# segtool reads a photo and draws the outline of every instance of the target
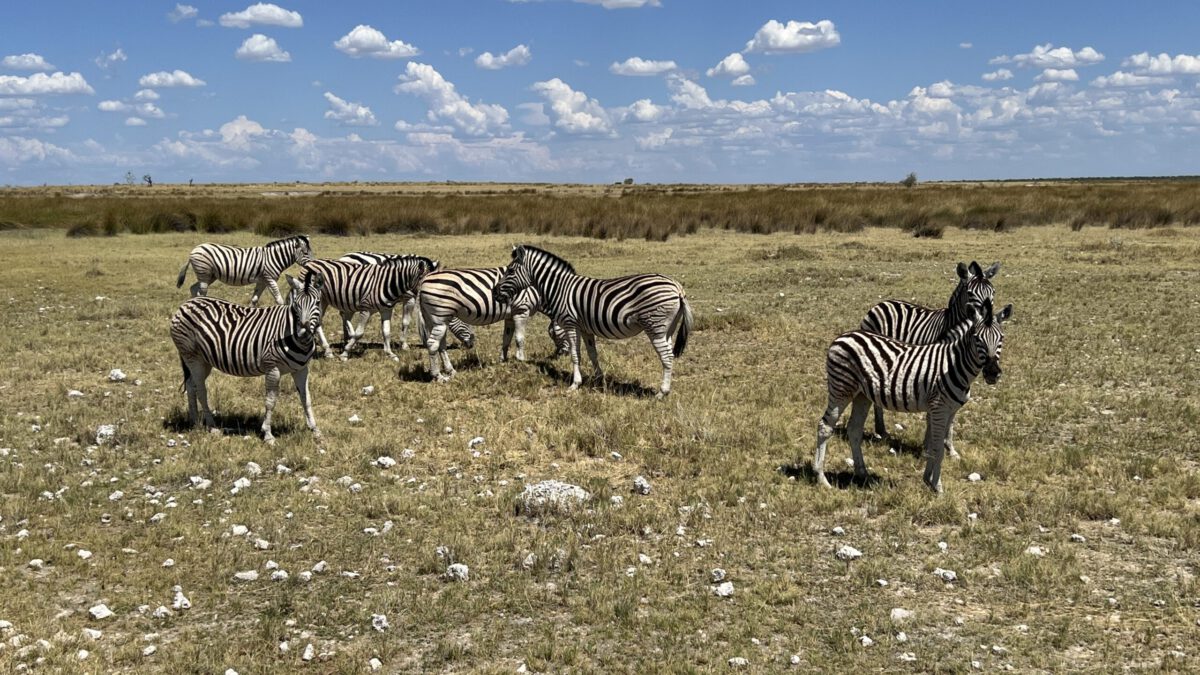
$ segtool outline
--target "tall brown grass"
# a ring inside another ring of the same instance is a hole
[[[1200,191],[1194,181],[1174,180],[1035,183],[924,184],[908,190],[894,185],[785,186],[760,188],[688,186],[637,186],[592,193],[557,194],[549,191],[516,190],[463,193],[390,194],[328,191],[302,197],[272,197],[246,193],[207,191],[192,197],[177,189],[167,194],[108,195],[74,198],[59,191],[15,190],[0,192],[0,222],[6,227],[61,227],[74,236],[189,231],[217,233],[248,230],[270,237],[305,231],[335,236],[356,236],[380,233],[470,234],[481,233],[557,234],[621,240],[633,238],[660,241],[707,227],[753,233],[839,231],[858,231],[865,227],[896,227],[921,236],[938,236],[945,227],[1003,231],[1026,226],[1066,223],[1074,229],[1090,226],[1141,228],[1200,223]]]

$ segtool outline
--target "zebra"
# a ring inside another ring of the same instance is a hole
[[[597,279],[578,275],[570,263],[547,251],[527,245],[513,247],[512,258],[496,288],[496,299],[503,301],[526,289],[533,288],[543,299],[542,311],[566,331],[573,367],[572,391],[581,385],[579,346],[581,338],[586,347],[597,379],[604,380],[595,345],[595,336],[611,339],[629,338],[645,331],[658,355],[663,368],[662,382],[657,397],[661,399],[670,393],[673,361],[684,353],[693,322],[693,316],[682,286],[670,278],[656,274],[640,274],[610,279]]]
[[[309,272],[302,284],[289,275],[287,279],[292,289],[289,306],[263,308],[247,307],[215,298],[197,297],[183,303],[172,318],[170,333],[179,355],[183,373],[183,386],[187,393],[189,421],[193,426],[198,423],[197,404],[198,399],[206,428],[219,435],[208,401],[206,381],[213,368],[228,374],[241,377],[265,376],[266,386],[265,414],[261,429],[266,443],[273,445],[275,441],[271,431],[271,420],[282,374],[291,374],[304,410],[307,425],[316,441],[320,443],[321,435],[314,417],[307,387],[309,363],[315,351],[314,335],[320,320],[320,300],[325,281],[320,274]]]
[[[995,262],[985,270],[973,260],[969,266],[961,262],[957,264],[958,282],[945,309],[934,309],[898,300],[884,301],[872,307],[862,321],[859,330],[871,332],[911,344],[932,344],[945,340],[955,326],[968,317],[974,308],[980,308],[985,300],[994,298],[994,288],[991,281],[998,272],[1001,263]],[[880,438],[888,438],[883,409],[875,405],[874,410],[875,435]],[[953,428],[947,431],[946,447],[950,457],[960,457],[953,444]]]
[[[817,443],[812,468],[820,485],[830,487],[823,470],[827,443],[835,424],[849,402],[853,403],[847,431],[852,451],[855,475],[860,480],[866,479],[867,472],[861,449],[864,423],[870,404],[896,411],[927,413],[924,455],[926,462],[924,482],[938,493],[942,491],[940,476],[946,436],[958,409],[968,401],[971,384],[981,371],[987,384],[996,384],[1002,375],[1000,360],[1004,337],[1002,325],[1012,315],[1012,304],[994,314],[991,298],[954,328],[943,342],[930,345],[912,345],[870,332],[854,331],[837,337],[828,349],[826,362],[828,406],[817,427]]]
[[[504,324],[500,359],[507,362],[510,345],[515,335],[516,343],[516,359],[525,361],[525,327],[530,316],[541,309],[541,296],[533,289],[527,289],[501,301],[493,293],[506,268],[485,268],[442,270],[429,275],[421,283],[418,295],[421,335],[429,353],[431,378],[437,382],[446,382],[455,372],[446,350],[445,335],[448,329],[458,335],[455,323],[483,326],[503,320]],[[566,335],[552,320],[547,332],[556,346],[556,354],[566,353],[567,347]]]
[[[403,257],[396,254],[379,253],[359,251],[346,254],[337,260],[341,262],[350,262],[360,264],[375,265]],[[401,319],[401,350],[408,350],[408,333],[412,318],[416,313],[416,293],[409,293],[404,301]],[[449,330],[461,342],[469,349],[474,346],[475,336],[470,327],[457,319],[450,321]],[[361,320],[357,329],[353,329],[355,338],[361,337],[372,312],[361,312],[351,322],[352,329],[355,320]],[[437,271],[440,266],[435,260],[435,267],[433,271]]]
[[[357,312],[380,312],[382,320],[384,353],[394,361],[399,360],[390,348],[390,321],[394,306],[412,294],[422,278],[438,266],[437,262],[421,256],[398,256],[381,264],[370,265],[332,260],[311,260],[302,266],[307,270],[319,272],[326,278],[320,304],[322,314],[331,305],[340,312],[345,336],[344,351],[340,358],[345,361],[361,333],[354,334],[351,320]],[[334,354],[326,338],[323,328],[318,327],[317,333],[327,358],[333,358]]]
[[[256,284],[251,300],[251,305],[256,307],[264,289],[269,288],[277,304],[283,305],[284,301],[277,285],[277,280],[281,273],[293,264],[302,264],[312,259],[312,248],[308,235],[296,235],[269,242],[261,247],[242,248],[213,243],[200,244],[190,252],[188,260],[180,270],[177,279],[177,288],[182,288],[189,265],[193,270],[198,281],[190,287],[191,297],[206,296],[208,287],[215,279],[230,285]]]

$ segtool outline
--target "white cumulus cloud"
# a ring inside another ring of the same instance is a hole
[[[1035,46],[1030,52],[1013,56],[999,56],[990,60],[989,64],[996,64],[1013,63],[1022,67],[1066,69],[1093,65],[1101,62],[1105,59],[1104,55],[1089,46],[1076,51],[1068,47],[1055,47],[1050,43]]]
[[[608,69],[614,74],[625,76],[652,76],[674,71],[678,68],[676,62],[672,60],[655,61],[643,59],[635,56],[627,59],[623,62],[613,62]]]
[[[640,122],[652,122],[657,121],[663,117],[666,112],[666,109],[653,103],[650,99],[640,99],[629,106],[625,112],[625,118]]]
[[[250,120],[244,115],[240,115],[233,120],[222,125],[218,131],[223,143],[228,147],[239,150],[246,150],[250,148],[252,142],[255,138],[266,134],[266,129],[256,121]]]
[[[982,79],[986,81],[1004,81],[1012,79],[1014,75],[1010,69],[1001,68],[995,71],[983,74]]]
[[[750,72],[750,66],[743,57],[741,53],[735,52],[730,54],[723,59],[714,67],[707,70],[706,73],[708,77],[738,77],[746,75]]]
[[[837,46],[840,42],[840,37],[833,22],[828,20],[821,20],[815,23],[795,21],[788,21],[786,25],[771,19],[757,31],[753,39],[748,42],[744,51],[749,52],[774,53],[804,53]]]
[[[543,97],[549,104],[554,117],[554,126],[571,134],[594,134],[609,133],[611,129],[610,119],[607,112],[596,99],[589,98],[585,93],[573,89],[558,77],[547,81],[536,82],[531,88]]]
[[[522,66],[528,64],[532,58],[531,50],[525,44],[520,44],[503,54],[494,55],[490,52],[485,52],[476,57],[475,64],[482,69],[496,70],[512,66]]]
[[[139,87],[148,88],[187,87],[191,88],[205,86],[205,81],[194,77],[185,71],[177,69],[171,72],[161,71],[142,76],[139,80]]]
[[[126,61],[127,57],[122,48],[118,48],[114,52],[108,53],[103,52],[93,60],[100,69],[107,70],[119,63]]]
[[[220,16],[219,21],[221,26],[236,28],[248,28],[254,24],[267,25],[291,28],[298,28],[303,26],[302,16],[297,12],[287,10],[277,5],[270,3],[256,3],[239,12],[227,13]]]
[[[55,67],[47,62],[42,55],[34,53],[27,53],[25,54],[5,56],[0,62],[3,67],[16,70],[47,71],[55,70]]]
[[[751,86],[757,83],[752,75],[746,74],[734,78],[731,83],[732,86]]]
[[[291,62],[291,56],[289,52],[282,50],[274,39],[261,34],[256,33],[245,40],[235,53],[235,57],[240,60],[262,62]]]
[[[385,35],[380,31],[368,25],[360,24],[344,36],[335,41],[333,45],[336,49],[354,58],[359,58],[365,56],[382,59],[392,59],[407,58],[419,55],[421,51],[415,47],[400,40],[388,41]]]
[[[1159,76],[1150,76],[1117,71],[1110,75],[1098,77],[1091,81],[1092,86],[1103,88],[1132,88],[1166,84],[1170,82],[1170,78]]]
[[[184,20],[193,19],[198,16],[199,10],[194,6],[183,4],[176,4],[175,8],[166,15],[171,22],[177,23]]]
[[[1036,81],[1043,82],[1060,81],[1058,82],[1073,81],[1078,81],[1079,77],[1077,73],[1074,69],[1060,69],[1048,68],[1035,78]]]
[[[127,126],[146,126],[147,122],[143,119],[136,117],[128,117],[124,123]]]
[[[577,3],[599,5],[606,9],[617,9],[651,7],[657,7],[661,6],[660,0],[575,0]]]
[[[0,75],[0,95],[17,96],[42,95],[81,94],[93,94],[94,90],[80,73],[74,72],[67,74],[60,72],[56,72],[49,75],[42,73],[36,73],[27,77],[7,75]]]
[[[360,103],[346,101],[338,97],[331,92],[325,92],[324,97],[328,102],[331,108],[324,113],[324,118],[334,120],[345,126],[376,126],[378,122],[370,108]]]
[[[424,99],[429,106],[428,117],[431,121],[447,121],[466,134],[476,136],[487,135],[504,126],[508,120],[508,111],[500,105],[481,103],[471,103],[456,91],[454,84],[446,80],[430,65],[413,62],[408,62],[405,74],[400,76],[401,82],[396,88],[397,93],[408,93]]]
[[[1155,75],[1187,75],[1200,74],[1200,56],[1180,54],[1173,57],[1165,53],[1154,56],[1146,52],[1131,56],[1124,61],[1123,65],[1136,68],[1143,73]]]
[[[157,92],[152,89],[142,89],[137,91],[134,96],[135,100],[144,101],[150,101],[157,100],[161,97]]]

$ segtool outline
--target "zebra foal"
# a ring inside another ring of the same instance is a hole
[[[866,331],[849,332],[836,338],[828,349],[826,364],[828,396],[828,407],[817,426],[817,444],[812,466],[820,485],[830,487],[824,472],[826,445],[835,424],[849,402],[853,404],[847,430],[853,456],[855,477],[866,479],[867,471],[861,448],[864,424],[870,404],[896,411],[927,413],[924,455],[926,462],[924,481],[931,489],[942,492],[940,477],[946,436],[956,413],[969,399],[971,384],[981,371],[987,384],[995,384],[1001,376],[1000,360],[1004,337],[1002,325],[1012,314],[1012,304],[993,314],[992,300],[988,299],[966,319],[955,326],[943,342],[931,345],[912,345]]]
[[[911,344],[932,344],[945,340],[952,330],[971,315],[974,309],[982,308],[984,301],[994,298],[995,292],[991,280],[998,272],[1001,263],[995,262],[985,270],[973,260],[969,266],[959,261],[957,267],[958,282],[946,308],[930,308],[899,300],[884,301],[871,308],[862,321],[859,329]],[[888,436],[882,408],[874,406],[875,435],[881,438]],[[953,445],[953,428],[948,431],[946,442],[947,450],[951,457],[959,457]]]
[[[355,314],[379,312],[382,320],[384,353],[393,360],[400,360],[391,350],[390,337],[390,322],[394,306],[413,294],[421,279],[439,266],[437,262],[423,256],[395,256],[380,264],[370,265],[332,260],[311,260],[302,266],[307,270],[321,273],[325,280],[320,302],[321,314],[331,305],[341,314],[345,339],[344,351],[340,358],[345,361],[361,333],[354,333],[352,322]],[[323,329],[319,327],[317,333],[327,358],[334,356]]]
[[[283,305],[284,301],[277,285],[277,279],[284,270],[294,264],[302,264],[312,259],[312,250],[309,238],[305,235],[296,235],[269,242],[261,247],[242,248],[213,243],[200,244],[191,251],[177,278],[177,288],[182,288],[189,265],[193,270],[198,281],[190,287],[191,297],[206,296],[209,285],[215,280],[231,285],[241,285],[256,284],[250,303],[256,307],[264,289],[269,289],[278,305]]]
[[[446,382],[455,372],[446,349],[447,329],[462,340],[464,333],[470,335],[469,325],[481,326],[504,321],[500,360],[507,361],[511,343],[515,336],[517,360],[525,361],[525,331],[528,320],[535,312],[542,311],[542,299],[535,289],[525,289],[502,300],[493,292],[504,273],[504,268],[487,268],[442,270],[429,275],[421,283],[418,295],[421,335],[429,354],[431,377],[438,382]],[[547,332],[556,346],[556,354],[567,353],[566,335],[552,320]],[[463,340],[468,347],[473,346],[474,338],[472,334],[470,342]]]
[[[503,302],[526,289],[535,289],[542,299],[542,310],[566,332],[573,365],[572,391],[581,384],[579,341],[585,344],[597,378],[603,378],[595,343],[596,336],[612,339],[625,339],[645,331],[664,368],[658,399],[670,393],[673,361],[684,353],[694,319],[682,286],[670,278],[656,274],[640,274],[610,279],[598,279],[578,275],[571,264],[555,255],[533,246],[514,246],[511,261],[496,287],[495,297]]]
[[[320,274],[308,273],[303,284],[288,276],[292,290],[290,304],[284,307],[257,308],[244,306],[213,298],[197,297],[183,303],[172,318],[170,334],[179,354],[183,372],[183,384],[187,393],[189,420],[193,426],[198,423],[197,400],[207,429],[220,434],[208,403],[206,381],[213,368],[228,374],[241,377],[265,376],[266,388],[265,416],[261,427],[267,444],[274,444],[271,421],[282,374],[291,374],[304,410],[307,425],[317,442],[322,438],[312,411],[307,385],[309,362],[315,351],[314,334],[320,321],[320,299],[324,281]]]

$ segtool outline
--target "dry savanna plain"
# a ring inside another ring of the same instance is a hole
[[[1104,224],[1063,214],[1047,223],[964,227],[936,208],[925,212],[945,229],[918,239],[905,224],[856,226],[849,208],[875,200],[868,187],[847,187],[839,218],[757,234],[707,219],[665,234],[569,236],[511,222],[456,236],[359,228],[353,212],[327,235],[301,221],[320,258],[364,250],[427,254],[449,267],[503,265],[512,243],[528,242],[557,252],[590,277],[661,271],[685,285],[697,322],[668,399],[653,400],[660,367],[645,337],[598,345],[607,378],[568,392],[569,359],[553,357],[544,316],[530,321],[529,362],[499,362],[500,326],[481,328],[475,350],[451,350],[459,372],[449,384],[432,384],[414,336],[397,364],[383,357],[377,317],[368,328],[366,349],[346,362],[315,360],[309,382],[324,442],[313,443],[288,377],[276,411],[274,448],[260,441],[264,382],[213,373],[208,387],[224,436],[187,429],[179,363],[168,333],[170,315],[188,295],[174,280],[191,247],[206,240],[261,245],[263,231],[218,232],[220,197],[259,210],[269,189],[205,198],[213,213],[166,221],[173,232],[133,235],[119,223],[130,195],[0,194],[0,287],[0,670],[43,672],[367,672],[375,658],[382,672],[541,672],[866,671],[927,672],[1200,669],[1200,432],[1200,231],[1183,215]],[[829,442],[834,490],[819,489],[807,471],[825,402],[824,349],[880,299],[899,298],[942,307],[954,286],[956,261],[1001,262],[997,300],[1015,305],[1003,352],[1004,378],[992,387],[978,380],[955,428],[960,458],[944,465],[945,495],[933,496],[921,482],[923,417],[890,413],[895,440],[865,444],[871,481],[854,485],[844,436]],[[516,507],[523,486],[546,478],[577,484],[591,494],[581,509],[532,515]],[[1027,207],[1041,186],[1001,186],[989,214]],[[762,196],[773,206],[824,198],[815,188]],[[246,303],[251,288],[216,284],[210,295]],[[715,568],[734,586],[730,597],[716,595]],[[446,578],[452,562],[468,566],[466,581]],[[532,194],[553,214],[562,195]],[[834,556],[846,544],[863,553],[848,563]],[[753,209],[756,196],[740,191],[737,208]],[[571,198],[617,200],[604,189]],[[648,495],[632,489],[638,475],[650,482]],[[95,619],[89,610],[103,603],[112,615]]]

